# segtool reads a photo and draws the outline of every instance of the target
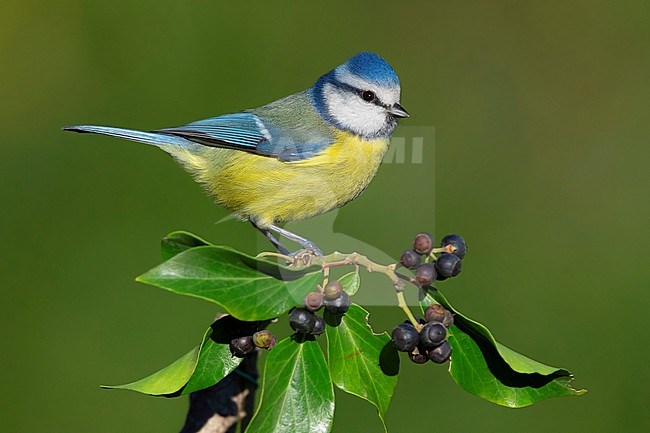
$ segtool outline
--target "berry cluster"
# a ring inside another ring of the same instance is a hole
[[[410,360],[418,364],[423,364],[430,360],[438,364],[443,363],[450,359],[452,348],[446,339],[447,335],[447,330],[453,323],[453,314],[437,303],[428,307],[425,312],[425,318],[420,320],[421,328],[419,332],[415,326],[409,321],[404,322],[393,329],[392,334],[392,342],[398,351],[408,352]]]
[[[267,330],[262,330],[257,332],[256,332],[251,336],[244,336],[233,339],[230,343],[230,350],[233,356],[242,358],[246,355],[251,353],[256,348],[260,348],[270,350],[276,345],[277,341],[276,337],[272,333]]]
[[[432,284],[435,280],[442,281],[448,278],[457,276],[461,271],[461,261],[465,256],[467,251],[467,247],[464,239],[460,236],[455,234],[451,234],[444,237],[441,242],[440,248],[434,250],[434,240],[430,233],[420,233],[415,237],[412,249],[404,251],[400,259],[402,266],[415,271],[415,279],[422,285],[427,286]],[[433,254],[437,252],[441,252],[438,257]],[[431,257],[432,261],[428,261]]]
[[[299,308],[295,308],[290,312],[289,321],[291,328],[299,334],[321,335],[325,330],[325,322],[323,318],[315,313],[324,307],[331,314],[339,316],[345,314],[348,310],[350,306],[350,299],[348,294],[344,291],[342,286],[338,280],[330,280],[321,291],[316,291],[308,293],[304,299],[303,306]]]

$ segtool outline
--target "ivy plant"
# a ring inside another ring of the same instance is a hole
[[[455,243],[437,248],[417,244],[403,255],[400,264],[380,265],[357,253],[317,255],[307,251],[291,257],[273,253],[263,253],[255,257],[226,246],[214,245],[188,232],[173,232],[162,240],[163,263],[140,276],[136,280],[182,295],[196,297],[215,304],[224,313],[198,337],[196,347],[163,369],[135,382],[103,388],[131,390],[154,396],[177,397],[199,392],[220,382],[234,371],[242,361],[242,353],[261,349],[232,347],[236,341],[246,341],[274,324],[276,318],[299,309],[301,314],[292,314],[291,326],[306,332],[298,332],[278,342],[266,330],[264,345],[255,339],[254,344],[267,350],[258,405],[245,431],[251,433],[291,432],[296,433],[330,432],[333,422],[336,388],[365,400],[374,406],[385,429],[385,418],[397,383],[400,366],[399,348],[409,353],[407,358],[420,364],[430,359],[449,360],[449,374],[463,390],[501,406],[519,408],[553,397],[578,396],[587,391],[571,387],[572,375],[568,370],[541,364],[499,343],[484,325],[464,315],[448,301],[441,291],[433,287],[433,282],[457,275],[465,250],[459,251]],[[396,303],[407,314],[406,333],[372,330],[368,310],[348,300],[363,288],[361,269],[385,274],[396,293]],[[431,329],[426,319],[417,319],[405,302],[403,293],[410,285],[420,291],[420,309],[425,317],[434,317],[437,311],[450,315],[443,329],[447,353],[438,346],[438,359],[430,354],[435,348],[424,345],[421,335]],[[333,267],[350,267],[352,271],[337,280],[329,276]],[[314,301],[317,305],[306,305],[306,297],[311,294]],[[324,321],[324,329],[316,331],[317,321]],[[313,312],[324,310],[321,318]],[[310,313],[317,317],[312,325]],[[321,298],[326,308],[318,305]]]

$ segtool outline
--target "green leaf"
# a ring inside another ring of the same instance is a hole
[[[202,342],[191,351],[163,369],[143,379],[129,384],[113,386],[102,386],[102,388],[131,390],[151,395],[170,397],[175,397],[188,394],[211,386],[220,381],[234,370],[241,362],[240,358],[233,357],[230,351],[229,344],[232,339],[240,336],[251,335],[268,324],[268,322],[246,322],[240,321],[231,316],[225,315],[215,321],[205,333]]]
[[[179,253],[155,268],[137,278],[138,281],[159,287],[180,294],[201,298],[215,303],[240,320],[253,321],[270,319],[286,312],[293,307],[300,304],[307,293],[313,291],[322,278],[322,274],[313,267],[309,269],[295,270],[280,266],[276,263],[253,257],[224,246],[198,246]]]
[[[439,290],[433,289],[423,301],[423,309],[435,301],[454,313],[454,325],[449,329],[448,340],[452,348],[452,357],[450,365],[450,373],[456,382],[465,390],[482,398],[500,405],[515,408],[524,407],[545,399],[553,397],[583,395],[587,390],[576,390],[571,387],[572,374],[566,370],[545,365],[522,355],[497,342],[489,330],[483,325],[466,317],[453,308]]]
[[[186,250],[200,246],[212,245],[210,243],[188,232],[182,231],[175,231],[163,238],[161,242],[161,250],[163,259],[167,260]]]
[[[178,392],[190,379],[197,365],[203,344],[208,341],[213,329],[209,328],[205,333],[202,342],[189,352],[168,366],[149,376],[134,382],[122,385],[102,385],[101,387],[107,389],[119,389],[136,391],[142,393],[152,395],[169,395]]]
[[[586,391],[577,391],[570,386],[571,376],[561,375],[554,375],[547,377],[536,374],[531,374],[532,377],[519,377],[511,372],[502,370],[492,371],[488,365],[484,354],[474,340],[467,334],[454,326],[449,330],[448,339],[453,348],[450,372],[455,381],[465,390],[484,399],[500,405],[515,408],[528,406],[545,399],[553,397],[580,395]],[[524,386],[526,382],[531,386]]]
[[[369,313],[365,309],[353,303],[346,314],[341,318],[339,323],[330,323],[337,326],[327,326],[326,331],[328,342],[328,357],[331,376],[333,381],[337,387],[349,393],[368,401],[376,407],[380,418],[386,431],[385,416],[397,382],[397,376],[399,368],[399,357],[397,352],[394,348],[387,333],[375,334],[372,330],[367,321]]]
[[[359,289],[360,285],[360,278],[358,272],[351,272],[344,275],[339,279],[339,281],[343,287],[344,291],[350,296],[355,295]]]
[[[204,343],[195,369],[190,379],[183,389],[180,395],[186,395],[214,385],[236,369],[243,359],[232,356],[230,349],[230,341],[237,337],[251,335],[266,326],[269,322],[245,322],[227,315],[220,318],[211,325],[212,333],[209,340]]]
[[[264,372],[263,386],[259,406],[245,433],[325,433],[330,431],[334,412],[334,396],[332,383],[323,354],[317,342],[312,337],[302,342],[287,338],[278,343],[267,356]]]

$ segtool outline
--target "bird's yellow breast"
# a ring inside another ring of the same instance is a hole
[[[277,221],[288,221],[308,218],[342,206],[359,195],[373,178],[389,145],[389,139],[365,140],[348,133],[336,132],[336,139],[333,144],[313,157],[293,162],[282,162],[277,159],[229,149],[209,148],[200,156],[185,155],[190,159],[179,158],[195,175],[208,191],[221,204],[240,216],[253,219],[259,226],[267,226]]]

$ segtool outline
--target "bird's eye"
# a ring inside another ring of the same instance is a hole
[[[370,91],[363,91],[361,95],[361,96],[364,101],[371,102],[374,100],[375,100],[376,96],[374,92]]]

